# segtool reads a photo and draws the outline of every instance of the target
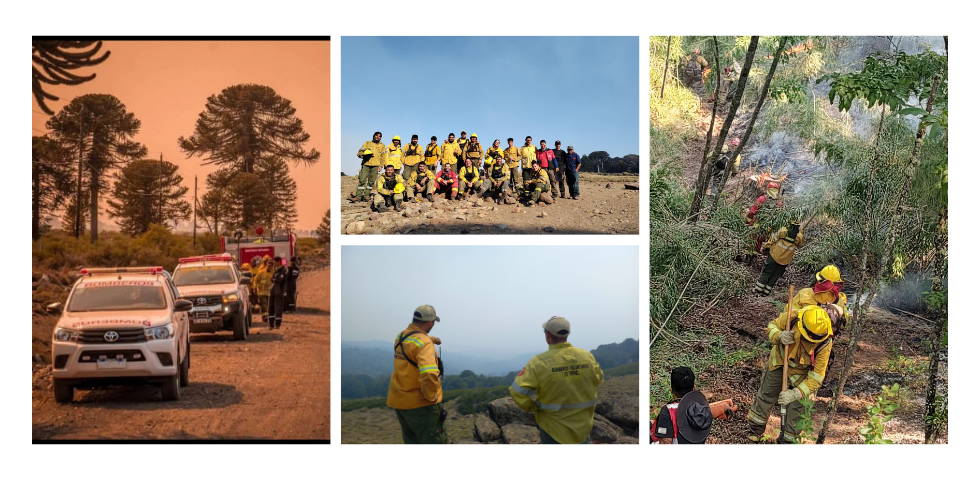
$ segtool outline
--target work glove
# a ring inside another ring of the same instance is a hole
[[[780,333],[778,338],[781,344],[786,345],[791,345],[795,343],[793,332],[790,330],[785,330]]]
[[[430,338],[436,346],[437,345],[441,345],[441,339],[438,337],[430,336]]]
[[[778,404],[784,406],[789,404],[802,398],[802,394],[797,388],[792,388],[781,392],[778,397]]]

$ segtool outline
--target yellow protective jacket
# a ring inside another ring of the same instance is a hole
[[[782,227],[764,244],[763,248],[769,248],[769,253],[775,262],[781,265],[788,265],[792,260],[798,249],[803,246],[804,241],[802,233],[797,233],[795,243],[787,239],[788,231],[786,227]]]
[[[434,165],[438,161],[441,156],[442,151],[439,145],[437,143],[436,145],[428,144],[425,149],[424,157],[426,165]]]
[[[604,379],[603,371],[590,352],[574,347],[568,342],[549,346],[549,350],[532,358],[519,373],[509,389],[510,394],[516,405],[526,411],[534,412],[537,425],[561,444],[581,444],[592,430],[594,412],[597,402],[597,389]]]
[[[460,138],[456,141],[459,150],[456,154],[460,165],[462,164],[462,160],[464,157],[467,148],[470,142],[466,139]]]
[[[521,169],[531,169],[531,164],[536,158],[536,148],[533,144],[529,146],[522,146],[519,150],[519,154],[521,162]]]
[[[392,178],[384,174],[378,176],[376,182],[376,190],[378,194],[385,195],[391,195],[394,193],[390,190],[385,188],[385,184]],[[394,173],[392,177],[394,178],[396,184],[404,184],[403,177],[398,173]]]
[[[479,168],[479,166],[484,154],[484,150],[482,146],[479,142],[467,142],[464,152],[465,154],[465,158],[469,158],[472,159],[473,165]]]
[[[369,166],[382,166],[387,160],[387,149],[382,142],[376,142],[372,141],[366,141],[358,151],[358,155],[361,155],[366,149],[370,149],[373,155],[370,160],[362,164]]]
[[[488,170],[492,165],[496,163],[495,156],[504,156],[504,151],[499,147],[494,147],[492,146],[486,150],[484,161],[484,168]]]
[[[422,161],[422,157],[425,151],[425,146],[420,144],[413,145],[410,143],[402,148],[404,156],[402,161],[405,166],[413,167]]]
[[[458,144],[454,142],[448,142],[448,140],[442,143],[440,159],[445,164],[455,165],[457,161],[457,154],[462,154]]]
[[[443,395],[439,374],[437,354],[432,339],[420,328],[412,324],[396,337],[394,344],[394,370],[390,381],[387,402],[388,407],[398,409],[414,409],[440,403]],[[403,353],[398,341],[402,341]]]
[[[504,154],[505,161],[505,165],[509,168],[515,168],[520,166],[521,155],[518,147],[514,146],[511,146],[503,150]]]
[[[794,324],[793,330],[795,343],[789,347],[789,386],[798,389],[804,397],[816,392],[824,380],[833,343],[832,336],[819,344],[812,343],[804,339],[800,333],[800,327]],[[786,311],[768,324],[768,338],[773,345],[770,353],[769,370],[773,371],[782,368],[784,347],[778,338],[779,334],[787,328]],[[798,311],[794,310],[794,320]]]
[[[412,172],[409,178],[409,182],[408,182],[411,187],[415,188],[416,184],[420,181],[418,172],[417,170]],[[423,177],[427,177],[429,181],[428,185],[435,185],[435,176],[432,172],[426,169],[422,175]]]
[[[488,171],[488,178],[493,182],[503,181],[505,182],[509,181],[510,177],[510,169],[504,164],[498,165],[494,163]]]
[[[825,292],[815,293],[813,288],[803,288],[794,297],[792,301],[794,310],[800,310],[807,306],[813,305],[818,306],[831,304],[835,304],[841,307],[845,313],[849,319],[850,314],[847,308],[847,297],[842,291],[835,300],[833,292],[827,291]]]
[[[394,142],[393,142],[387,146],[387,157],[384,165],[386,166],[390,164],[395,166],[396,171],[400,170],[402,166],[403,151],[401,146],[395,146]]]
[[[540,185],[549,184],[549,177],[547,172],[545,168],[539,168],[538,172],[535,174],[532,173],[532,177],[529,181],[529,183],[542,184]]]
[[[272,286],[272,279],[273,271],[269,270],[264,266],[260,266],[253,274],[252,286],[255,288],[258,295],[268,296],[270,294]]]
[[[458,173],[459,181],[459,185],[461,189],[464,185],[464,182],[471,182],[475,185],[479,185],[482,183],[480,177],[479,168],[476,166],[469,167],[461,167]],[[466,179],[466,174],[472,175],[472,180]]]

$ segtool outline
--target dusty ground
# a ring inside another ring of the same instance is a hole
[[[299,312],[285,315],[282,329],[271,332],[255,320],[249,339],[234,343],[230,332],[192,335],[191,385],[182,389],[181,401],[161,402],[158,387],[132,386],[76,391],[74,404],[64,405],[55,403],[51,388],[50,364],[35,357],[32,394],[32,440],[95,439],[173,439],[182,440],[213,439],[328,440],[330,434],[330,269],[304,272],[299,281]],[[34,324],[34,351],[49,341],[55,318],[35,315]]]
[[[464,201],[447,202],[438,200],[434,205],[424,200],[421,204],[408,204],[412,213],[391,211],[383,214],[371,212],[367,202],[352,203],[348,198],[356,189],[357,177],[345,176],[341,178],[341,211],[342,231],[349,234],[424,234],[428,233],[463,234],[639,234],[639,191],[625,189],[623,179],[635,181],[637,177],[609,176],[609,181],[580,181],[580,200],[558,199],[553,205],[529,207],[523,204],[509,205],[495,205],[492,201],[471,203]]]

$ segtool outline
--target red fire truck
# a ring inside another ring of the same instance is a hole
[[[262,257],[267,255],[271,258],[278,256],[287,260],[296,255],[296,239],[294,234],[288,233],[275,232],[267,235],[245,236],[221,236],[221,251],[232,255],[239,264],[251,262],[253,257]]]

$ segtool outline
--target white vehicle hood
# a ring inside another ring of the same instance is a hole
[[[230,283],[228,284],[194,285],[177,286],[177,290],[182,298],[189,299],[195,297],[217,295],[223,295],[233,293],[237,293],[238,289],[238,285],[234,283]]]
[[[112,312],[65,312],[59,320],[56,327],[77,330],[83,330],[113,328],[144,328],[169,324],[172,320],[166,310],[142,311],[140,312],[128,312],[124,311]]]

